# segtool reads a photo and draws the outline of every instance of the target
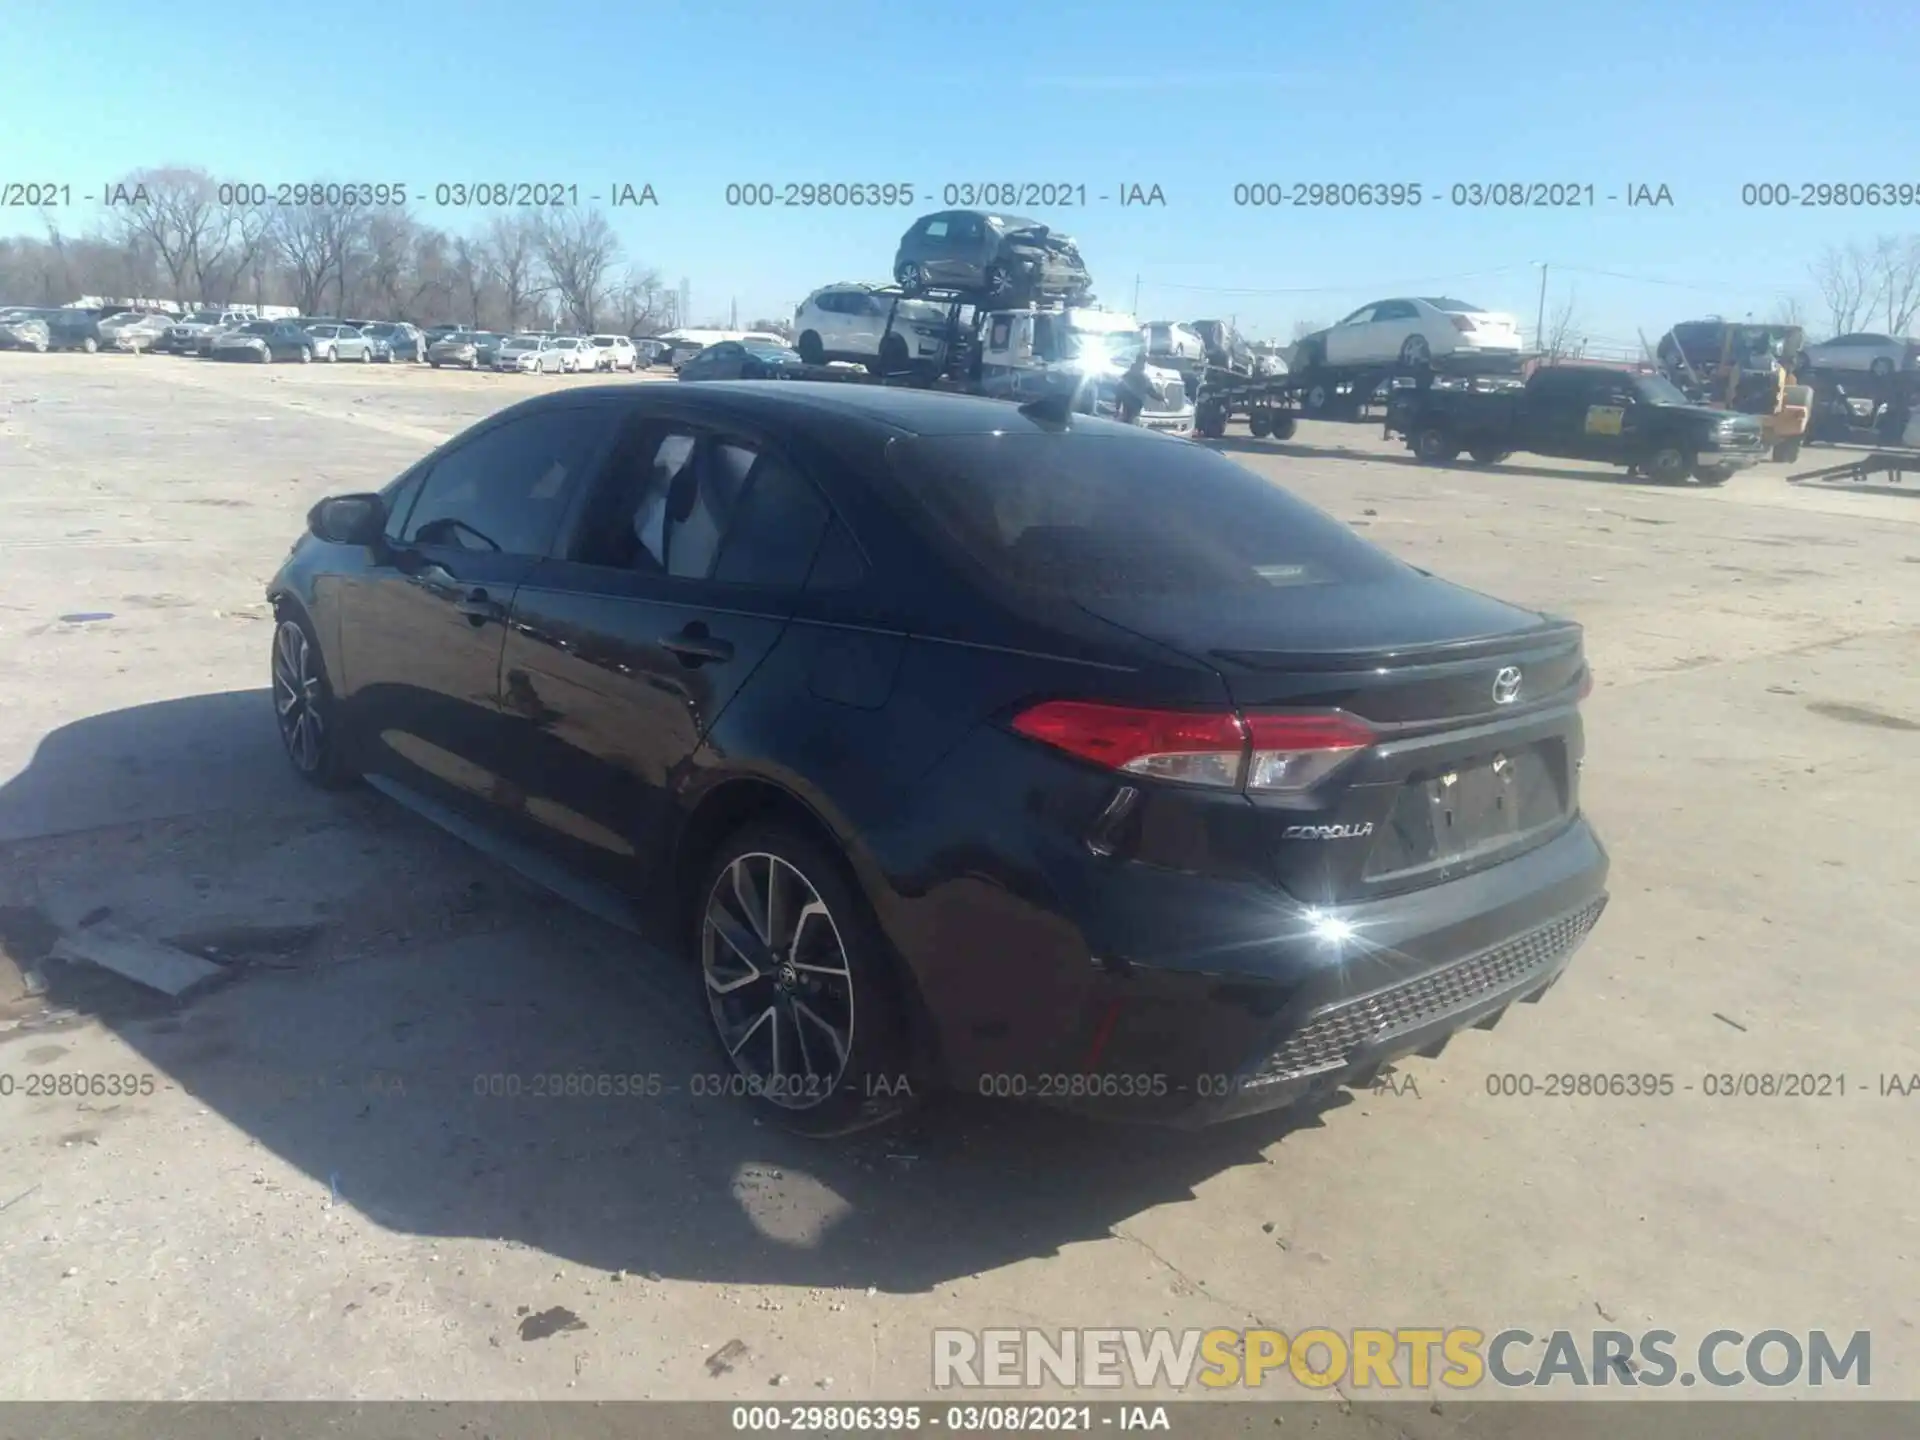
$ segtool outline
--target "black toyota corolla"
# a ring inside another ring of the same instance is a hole
[[[1579,627],[1463,589],[1405,564],[1220,454],[1133,427],[981,399],[833,383],[734,383],[569,390],[510,407],[444,444],[378,492],[323,499],[273,584],[272,692],[289,757],[315,783],[369,782],[576,898],[689,952],[720,1047],[747,1092],[793,1127],[828,1134],[883,1118],[929,1087],[1041,1099],[1142,1118],[1194,1124],[1317,1097],[1542,994],[1603,910],[1608,857],[1578,808],[1586,666]]]

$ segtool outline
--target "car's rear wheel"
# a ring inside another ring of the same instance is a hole
[[[1736,473],[1733,466],[1695,466],[1690,473],[1696,483],[1707,486],[1716,486],[1724,484]]]
[[[1005,264],[994,263],[987,266],[983,275],[984,288],[989,298],[997,301],[1004,300],[1011,296],[1014,288],[1014,278],[1012,272]]]
[[[703,873],[693,940],[707,1006],[722,1053],[735,1076],[720,1087],[752,1098],[763,1116],[797,1132],[824,1138],[881,1123],[904,1111],[913,1096],[905,1075],[909,1044],[898,965],[840,857],[797,825],[773,821],[751,823],[722,843]]]
[[[911,295],[919,294],[930,288],[930,276],[925,266],[915,262],[907,262],[896,268],[896,280],[906,294]]]
[[[1412,448],[1417,458],[1425,463],[1440,465],[1451,464],[1460,455],[1461,447],[1458,439],[1443,426],[1429,425],[1418,430],[1413,437]]]
[[[96,353],[99,347],[98,343],[93,337],[89,336],[83,338],[79,348],[85,353],[91,354]]]
[[[284,750],[297,773],[310,783],[326,788],[338,788],[353,779],[342,764],[333,698],[317,645],[304,619],[284,611],[275,628],[271,661],[272,695]]]
[[[1282,441],[1290,440],[1296,434],[1297,422],[1291,414],[1276,413],[1271,417],[1270,428],[1271,438]]]
[[[273,357],[270,347],[263,346],[258,353],[261,364],[273,364]],[[301,353],[303,363],[307,360],[309,352],[302,348]]]
[[[361,363],[371,363],[373,359],[372,346],[363,346],[360,355],[360,359]]]
[[[1418,367],[1431,364],[1431,351],[1429,343],[1423,335],[1411,335],[1405,339],[1400,350],[1400,360],[1403,365],[1410,367]]]
[[[825,363],[824,347],[821,338],[816,332],[809,330],[799,336],[796,348],[803,361],[808,365],[819,366]]]

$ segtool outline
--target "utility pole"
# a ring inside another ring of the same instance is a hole
[[[1545,262],[1538,262],[1541,270],[1541,281],[1536,331],[1536,349],[1545,352],[1544,316],[1548,267]]]
[[[1137,273],[1135,277],[1132,312],[1138,318],[1141,282],[1141,278]]]

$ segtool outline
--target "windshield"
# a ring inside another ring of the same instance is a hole
[[[1638,376],[1634,383],[1637,392],[1643,400],[1655,405],[1688,405],[1692,403],[1683,392],[1662,376]]]
[[[1064,357],[1081,361],[1091,366],[1107,366],[1124,370],[1145,350],[1145,343],[1138,331],[1089,331],[1068,328],[1064,333],[1062,345]]]
[[[1367,582],[1404,574],[1402,564],[1324,513],[1222,456],[1198,447],[1089,435],[970,435],[899,440],[887,449],[894,476],[912,504],[958,550],[1011,586],[1077,600],[1117,596],[1202,596],[1265,591],[1276,586]]]
[[[1466,314],[1481,313],[1484,308],[1464,301],[1444,297],[1442,298],[1426,298],[1422,302],[1446,313]]]
[[[615,337],[595,336],[592,342],[596,347],[607,348],[614,346],[619,343]]]

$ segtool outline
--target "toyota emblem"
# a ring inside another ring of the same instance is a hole
[[[1520,694],[1522,682],[1522,672],[1517,666],[1502,667],[1497,673],[1492,688],[1492,698],[1497,705],[1506,705],[1515,702]]]

